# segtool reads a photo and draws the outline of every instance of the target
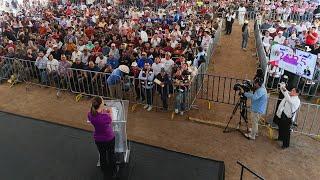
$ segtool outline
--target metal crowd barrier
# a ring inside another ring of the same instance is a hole
[[[256,44],[256,53],[258,57],[259,61],[259,67],[262,68],[263,72],[267,72],[268,60],[262,41],[262,35],[259,27],[257,21],[255,21],[254,26],[255,46]]]
[[[295,123],[297,126],[293,128],[293,131],[299,133],[310,136],[315,137],[320,135],[320,105],[313,104],[304,102],[301,102],[301,105],[297,112],[296,111]],[[268,122],[272,122],[274,116],[275,116],[277,109],[277,103],[281,103],[279,102],[282,101],[277,98],[273,97],[269,97],[268,101],[267,112],[265,116],[265,118]]]
[[[0,65],[0,76],[1,80],[12,80],[12,85],[23,82],[29,85],[36,85],[46,87],[51,87],[57,89],[57,94],[64,90],[69,90],[73,93],[78,95],[77,98],[84,96],[100,96],[109,99],[124,99],[137,104],[150,104],[154,107],[161,108],[167,106],[168,109],[175,109],[177,105],[182,107],[185,111],[189,110],[194,102],[201,87],[198,75],[190,76],[189,80],[190,84],[187,88],[180,88],[170,80],[163,88],[152,81],[146,82],[136,77],[126,76],[114,85],[108,85],[107,80],[111,73],[105,73],[80,69],[66,68],[59,65],[57,66],[46,64],[37,63],[33,61],[2,57],[4,63]],[[204,66],[200,66],[198,70],[200,73],[204,73]],[[143,84],[150,83],[152,84],[152,88],[146,88]]]
[[[202,99],[215,102],[234,105],[237,103],[239,97],[236,91],[233,90],[234,85],[237,83],[240,83],[244,80],[234,78],[218,76],[207,74],[201,74],[201,78],[202,82],[201,81],[202,86],[203,86],[201,91],[199,94],[199,99]]]

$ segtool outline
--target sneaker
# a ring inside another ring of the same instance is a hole
[[[183,116],[184,112],[182,111],[181,110],[180,115]]]
[[[255,136],[254,138],[251,134],[247,133],[246,132],[245,137],[246,137],[251,140],[255,140]]]
[[[151,111],[152,110],[152,106],[150,106],[152,105],[148,106],[147,111]]]
[[[179,110],[177,109],[176,108],[174,112],[177,114],[179,113]]]
[[[150,106],[148,105],[146,105],[142,108],[146,109]]]
[[[96,165],[98,167],[100,167],[100,159],[99,159]]]

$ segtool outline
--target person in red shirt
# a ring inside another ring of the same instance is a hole
[[[306,35],[306,45],[310,46],[310,48],[313,48],[316,43],[317,43],[318,39],[318,35],[316,31],[316,27],[312,27],[308,32]]]
[[[92,54],[96,56],[101,53],[102,53],[102,49],[100,45],[99,46],[99,42],[96,41],[94,44],[94,48],[92,50]]]

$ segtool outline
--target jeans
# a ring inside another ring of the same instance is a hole
[[[98,142],[96,141],[95,143],[98,149],[100,157],[100,164],[101,170],[105,173],[107,173],[108,169],[107,156],[108,153],[108,155],[109,166],[111,166],[111,173],[115,172],[116,163],[115,156],[115,151],[114,153],[115,147],[115,138],[113,138],[113,139],[107,142]]]
[[[185,109],[186,100],[187,94],[188,94],[186,90],[182,91],[184,92],[178,90],[175,100],[175,109],[178,109],[178,111],[184,111]]]
[[[152,89],[148,89],[145,88],[141,90],[143,91],[141,95],[142,95],[142,97],[143,101],[146,97],[147,105],[150,105],[150,107],[153,103],[153,96],[152,92],[153,94],[153,89],[151,88]]]
[[[248,37],[244,36],[242,38],[242,43],[241,47],[243,48],[247,48],[248,41]]]

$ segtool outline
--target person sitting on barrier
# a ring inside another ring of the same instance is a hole
[[[188,91],[190,84],[190,80],[188,75],[183,75],[185,74],[182,68],[180,67],[178,67],[172,78],[173,84],[175,87],[176,92],[175,105],[175,112],[176,114],[180,113],[180,115],[183,115],[185,110],[186,110],[186,103],[188,96]]]
[[[270,53],[271,42],[273,38],[268,34],[270,34],[269,31],[266,31],[264,36],[262,38],[262,43],[266,53],[267,53],[268,56]]]
[[[246,137],[252,140],[255,140],[256,136],[258,136],[258,127],[259,121],[262,115],[265,114],[267,105],[268,98],[267,95],[267,91],[263,84],[263,78],[256,78],[254,81],[254,93],[250,92],[244,92],[244,96],[250,99],[251,99],[252,103],[251,104],[251,111],[252,127],[251,132],[245,134]]]
[[[130,68],[125,65],[120,65],[118,68],[114,69],[110,75],[107,79],[107,84],[109,91],[111,99],[112,98],[121,99],[123,98],[122,89],[123,82],[122,81],[125,75],[129,74],[130,70],[128,69]]]
[[[146,111],[150,111],[152,110],[153,98],[153,86],[154,74],[153,70],[148,62],[147,61],[144,65],[144,68],[140,71],[139,76],[140,81],[142,88],[140,88],[142,97],[142,102],[145,98],[146,100],[146,104],[143,108],[148,110]]]
[[[164,68],[162,67],[159,74],[156,75],[156,78],[154,82],[157,84],[156,88],[161,97],[162,102],[163,106],[163,110],[167,111],[168,109],[168,104],[167,99],[168,101],[168,96],[169,86],[167,85],[171,84],[170,78],[168,74],[166,72]]]
[[[294,88],[289,92],[286,88],[284,83],[280,85],[280,89],[284,96],[284,99],[282,99],[281,103],[280,103],[276,113],[277,117],[280,118],[279,123],[279,134],[277,139],[275,139],[283,142],[282,148],[284,149],[289,147],[290,143],[290,129],[291,125],[295,120],[296,113],[298,110],[300,106],[299,91],[298,89]]]
[[[279,31],[277,35],[276,37],[275,35],[274,42],[275,42],[279,44],[283,44],[286,38],[283,36],[283,31]]]
[[[112,121],[111,110],[110,110],[105,107],[103,99],[100,97],[94,97],[92,101],[91,108],[90,112],[88,112],[88,119],[92,125],[93,125],[95,130],[93,135],[94,137],[95,143],[99,152],[100,165],[101,169],[105,176],[108,174],[108,164],[111,166],[110,173],[111,171],[113,178],[116,174],[116,170],[115,147],[115,135],[112,128]],[[107,162],[107,155],[108,157],[109,162]]]

